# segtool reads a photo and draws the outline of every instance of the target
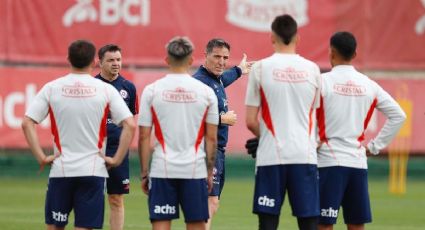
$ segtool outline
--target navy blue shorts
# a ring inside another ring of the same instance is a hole
[[[150,217],[151,221],[160,220],[170,220],[179,218],[179,204],[185,216],[185,222],[190,222],[207,221],[209,217],[208,208],[208,192],[206,179],[178,179],[156,178],[150,178],[149,193],[148,200]]]
[[[288,191],[288,198],[290,202],[292,210],[292,215],[299,217],[310,217],[319,216],[319,198],[318,173],[316,165],[308,164],[290,164],[288,165],[283,165],[261,166],[257,167],[255,182],[255,186],[253,206],[253,213],[259,214],[259,213],[276,215],[280,215],[281,207],[283,203],[286,191]]]
[[[129,169],[129,153],[127,152],[125,157],[123,161],[119,166],[112,168],[108,170],[109,178],[107,178],[107,193],[110,194],[128,194],[130,190]],[[109,146],[106,150],[106,155],[112,157],[113,157],[116,152],[118,146],[113,147]]]
[[[334,167],[327,167],[319,168],[319,173],[320,177],[319,181],[320,185],[320,205],[321,213],[319,223],[324,224],[334,224],[336,223],[340,206],[342,206],[345,224],[362,224],[372,222],[369,196],[368,191],[367,170],[347,167],[336,166]]]
[[[105,178],[101,177],[88,176],[86,177],[50,178],[49,177],[48,189],[46,194],[45,211],[45,224],[54,225],[58,227],[63,227],[67,225],[69,214],[73,208],[74,210],[75,220],[74,227],[101,229],[103,227],[104,215],[104,190]]]
[[[220,149],[218,148],[216,152],[216,156],[215,165],[213,169],[213,186],[212,190],[209,195],[210,196],[220,196],[224,186],[225,180],[225,151],[224,149]]]

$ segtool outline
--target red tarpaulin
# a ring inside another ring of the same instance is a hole
[[[0,59],[16,62],[46,63],[66,63],[66,48],[71,41],[82,38],[92,40],[98,47],[107,43],[117,43],[122,47],[126,64],[149,65],[163,65],[164,47],[167,41],[175,35],[184,35],[190,37],[196,46],[195,55],[196,63],[201,63],[205,44],[213,37],[221,37],[229,41],[232,46],[231,63],[237,63],[245,51],[250,59],[259,59],[272,53],[269,35],[270,22],[277,14],[288,13],[295,17],[300,26],[299,33],[301,37],[298,53],[316,62],[323,68],[329,68],[327,58],[329,38],[332,33],[338,30],[350,30],[357,36],[359,46],[357,64],[362,68],[420,69],[425,67],[425,33],[425,0],[398,1],[348,0],[344,1],[324,0],[273,0],[269,1],[259,0],[217,0],[213,1],[203,0],[82,0],[1,0],[0,17],[2,26],[0,28]]]

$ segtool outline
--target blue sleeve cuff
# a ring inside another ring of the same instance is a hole
[[[237,73],[238,77],[238,78],[242,76],[242,70],[237,66],[232,67],[234,68]]]

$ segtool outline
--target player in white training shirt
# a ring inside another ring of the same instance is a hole
[[[171,219],[179,218],[179,205],[184,212],[187,229],[205,229],[205,224],[209,217],[208,212],[208,189],[212,189],[212,171],[215,160],[215,153],[217,138],[218,112],[217,99],[212,89],[188,74],[188,70],[193,60],[192,57],[193,45],[187,38],[177,37],[171,40],[167,46],[168,55],[166,60],[169,66],[170,73],[163,78],[147,86],[144,90],[141,99],[139,123],[140,128],[139,143],[139,153],[141,161],[142,188],[148,196],[149,210],[153,229],[171,229]],[[155,132],[155,145],[149,170],[149,162],[151,157],[150,148],[150,136],[153,128]]]
[[[319,229],[332,229],[338,216],[339,207],[343,206],[344,219],[348,229],[364,229],[364,223],[372,222],[371,215],[367,181],[367,161],[366,152],[376,155],[387,146],[402,125],[405,118],[405,114],[395,100],[376,83],[356,70],[351,64],[356,55],[356,39],[350,32],[337,32],[330,38],[330,62],[333,67],[331,71],[322,75],[321,106],[317,112],[320,141],[318,152],[318,163],[320,179],[321,213]],[[363,146],[364,134],[375,108],[383,113],[388,119],[384,126],[376,137],[369,142],[366,147]]]
[[[280,210],[287,190],[292,209],[293,215],[297,217],[299,229],[316,229],[317,216],[319,215],[316,143],[315,130],[315,109],[319,106],[320,70],[316,64],[296,54],[297,32],[297,25],[294,19],[288,15],[283,15],[275,18],[272,24],[272,41],[275,52],[273,55],[255,63],[249,76],[246,98],[247,111],[246,118],[247,126],[252,133],[260,138],[257,152],[256,165],[256,176],[253,212],[259,216],[259,229],[277,229],[279,220]]]
[[[48,229],[63,229],[67,223],[70,211],[74,208],[76,229],[102,228],[104,204],[104,185],[105,177],[108,177],[105,162],[112,167],[120,164],[133,137],[135,126],[132,115],[119,94],[112,86],[92,77],[90,73],[94,64],[95,48],[92,43],[82,40],[77,40],[68,47],[68,59],[71,64],[71,73],[46,84],[37,95],[26,112],[22,125],[26,139],[33,153],[42,168],[45,164],[51,164],[48,189],[46,197],[46,209],[45,219]],[[106,121],[109,110],[115,122],[123,126],[123,131],[118,149],[114,158],[104,157],[104,150],[106,143]],[[52,132],[54,139],[54,154],[46,156],[40,146],[35,128],[35,126],[45,119],[50,114]]]

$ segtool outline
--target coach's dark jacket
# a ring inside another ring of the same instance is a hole
[[[204,66],[200,66],[193,76],[195,78],[201,81],[213,89],[217,97],[218,101],[218,109],[220,115],[226,113],[228,109],[227,97],[224,89],[231,84],[240,77],[241,77],[242,73],[240,68],[236,66],[226,71],[220,76],[218,77],[209,72]],[[222,122],[220,120],[218,128],[218,140],[217,147],[223,150],[226,146],[228,141],[228,126],[220,123]]]

